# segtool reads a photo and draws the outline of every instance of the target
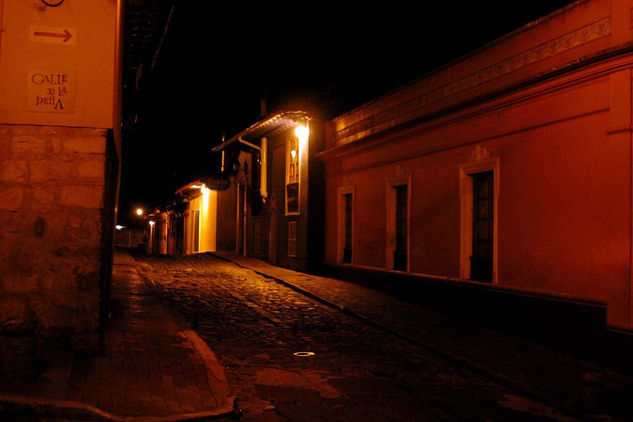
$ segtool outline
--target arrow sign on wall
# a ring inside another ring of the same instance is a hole
[[[32,34],[35,36],[51,37],[58,38],[62,38],[64,43],[65,43],[70,39],[72,38],[72,34],[67,30],[65,28],[63,33],[45,32],[36,31]]]
[[[74,45],[75,43],[76,29],[43,27],[31,27],[31,41],[36,42],[55,43],[59,44]]]

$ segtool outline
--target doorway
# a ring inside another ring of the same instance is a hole
[[[238,184],[237,195],[237,209],[236,232],[236,254],[246,255],[245,243],[245,232],[246,204],[246,200],[245,196],[246,188],[244,184]]]
[[[386,213],[387,217],[386,228],[386,268],[398,271],[410,271],[410,217],[411,195],[411,175],[404,175],[387,180],[386,205]]]
[[[491,283],[497,283],[498,274],[497,270],[498,262],[498,208],[500,185],[500,169],[499,158],[489,158],[460,165],[460,279]]]
[[[471,280],[486,282],[492,282],[493,264],[493,253],[494,241],[493,237],[494,219],[494,172],[488,171],[471,175],[473,182],[473,238],[470,276]]]

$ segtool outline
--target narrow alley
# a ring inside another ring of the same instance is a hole
[[[224,369],[245,421],[333,421],[514,420],[575,420],[549,406],[523,397],[494,381],[301,294],[272,280],[208,254],[186,257],[136,258],[140,272],[166,302],[185,318],[216,354]]]

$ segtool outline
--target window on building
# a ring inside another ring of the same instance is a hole
[[[483,282],[496,283],[497,251],[497,233],[499,182],[499,158],[485,158],[460,165],[460,278]]]
[[[337,258],[338,262],[351,264],[353,260],[354,204],[354,186],[343,186],[338,188],[338,229]]]
[[[157,225],[156,236],[158,242],[162,242],[163,240],[164,221],[159,221]]]
[[[253,159],[251,179],[251,215],[255,217],[261,216],[262,208],[261,183],[261,154],[253,154],[252,159]]]
[[[473,226],[472,230],[473,236],[470,277],[473,280],[487,282],[492,282],[493,262],[493,240],[494,206],[494,172],[488,171],[471,175],[473,186]]]
[[[293,136],[287,143],[287,160],[286,183],[286,214],[294,214],[299,213],[299,192],[300,170],[300,166],[298,142],[297,138]]]
[[[387,180],[386,193],[386,268],[401,271],[409,271],[409,248],[410,244],[409,231],[411,176],[404,174]]]
[[[344,224],[343,231],[344,229],[343,240],[343,248],[342,263],[352,263],[352,194],[343,194],[343,202]]]
[[[296,257],[297,250],[296,246],[297,236],[297,221],[292,221],[288,223],[288,257]]]
[[[393,270],[406,271],[407,269],[407,258],[408,236],[408,185],[400,185],[394,187],[395,193],[395,245],[393,261]]]

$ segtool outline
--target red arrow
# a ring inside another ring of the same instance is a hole
[[[63,43],[67,42],[71,37],[72,39],[72,34],[67,30],[65,28],[63,33],[46,32],[42,32],[36,31],[33,34],[36,36],[41,36],[59,38],[63,38]]]

